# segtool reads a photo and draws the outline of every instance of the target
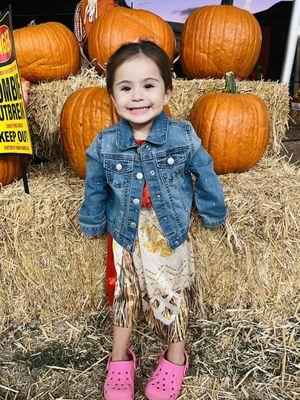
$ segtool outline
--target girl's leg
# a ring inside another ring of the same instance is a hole
[[[128,361],[129,359],[127,352],[128,345],[132,330],[132,328],[125,328],[114,325],[113,334],[113,341],[111,357],[112,355],[112,361]]]
[[[168,347],[168,351],[166,356],[168,361],[178,365],[184,365],[185,363],[185,358],[184,349],[185,343],[183,340],[182,342],[172,343],[170,343]]]

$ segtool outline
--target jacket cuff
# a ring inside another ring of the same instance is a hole
[[[106,222],[105,220],[102,224],[94,225],[87,224],[83,223],[80,223],[80,228],[81,230],[85,235],[93,237],[96,236],[102,235],[106,230]]]
[[[226,220],[228,216],[228,213],[226,213],[226,214],[223,218],[219,219],[218,220],[201,215],[201,218],[203,226],[207,228],[215,228],[220,226],[223,225]]]

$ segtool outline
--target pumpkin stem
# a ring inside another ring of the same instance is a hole
[[[221,5],[233,5],[233,0],[222,0],[221,3]]]
[[[37,24],[36,25],[36,20],[32,20],[27,26],[36,26]]]
[[[232,94],[237,93],[236,83],[234,74],[231,70],[230,72],[227,72],[225,76],[225,91],[226,93],[230,93]]]

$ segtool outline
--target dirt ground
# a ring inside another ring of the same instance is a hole
[[[229,309],[225,312],[210,313],[208,309],[205,317],[191,315],[187,349],[190,356],[190,363],[180,399],[273,400],[291,399],[296,400],[300,398],[299,372],[300,360],[299,354],[300,324],[299,314],[297,308],[294,315],[287,316],[272,326],[265,326],[254,319],[250,310],[239,310]],[[60,320],[45,324],[38,320],[18,326],[11,321],[3,322],[0,335],[0,398],[4,400],[51,399],[63,400],[80,399],[103,399],[102,391],[106,364],[111,344],[111,317],[110,312],[106,306],[97,314],[89,315],[85,319],[76,321]],[[139,361],[136,373],[136,399],[144,399],[143,391],[147,381],[155,367],[164,345],[153,337],[143,323],[134,332],[131,343]]]

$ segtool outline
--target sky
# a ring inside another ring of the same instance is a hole
[[[133,3],[134,8],[140,8],[144,9],[149,10],[159,15],[164,19],[168,21],[184,22],[187,17],[192,9],[207,5],[211,5],[220,4],[222,0],[134,0]],[[255,13],[269,8],[274,4],[279,2],[279,0],[235,0],[234,3],[235,6],[242,8],[249,7],[247,8],[251,13]],[[128,6],[133,1],[127,0]],[[293,0],[286,0],[291,1]]]

